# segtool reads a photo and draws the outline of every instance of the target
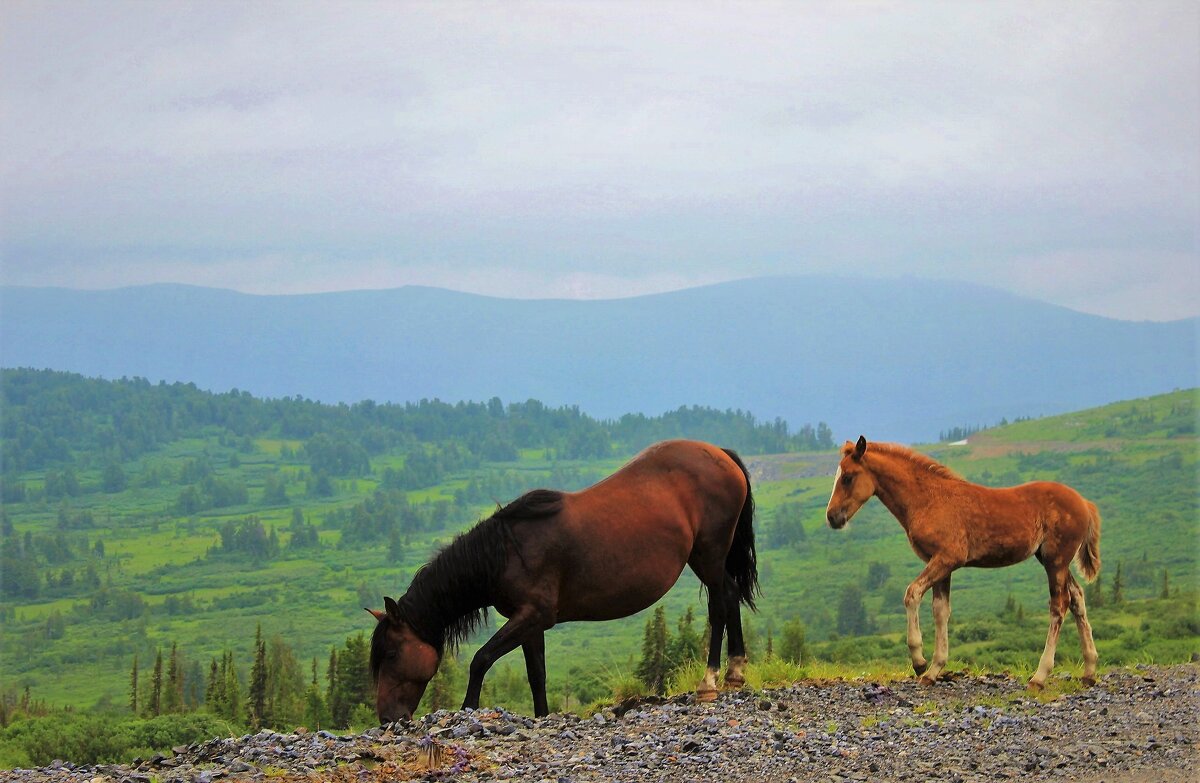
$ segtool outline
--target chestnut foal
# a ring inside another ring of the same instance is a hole
[[[1046,570],[1049,584],[1050,623],[1044,651],[1028,687],[1041,690],[1053,666],[1059,632],[1068,607],[1078,626],[1084,664],[1083,684],[1094,685],[1097,657],[1082,590],[1069,570],[1074,559],[1086,581],[1093,581],[1099,570],[1100,515],[1097,507],[1067,485],[1051,482],[1033,482],[1010,488],[989,488],[969,482],[930,458],[897,444],[871,443],[861,436],[856,444],[845,443],[827,510],[827,520],[833,529],[841,529],[867,500],[877,496],[904,528],[913,550],[927,565],[906,590],[907,640],[914,670],[927,685],[937,680],[947,661],[951,573],[962,566],[999,567],[1015,564],[1035,555]],[[936,644],[931,665],[924,657],[918,610],[924,594],[932,586]]]

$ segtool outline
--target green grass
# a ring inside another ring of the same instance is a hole
[[[389,454],[372,461],[373,476],[337,480],[334,497],[310,499],[300,475],[307,467],[281,459],[285,446],[296,453],[301,442],[259,438],[254,453],[236,452],[239,467],[229,467],[236,450],[213,436],[178,441],[124,466],[131,480],[155,467],[169,476],[158,487],[133,487],[114,495],[92,492],[62,501],[10,503],[4,510],[16,534],[56,535],[59,514],[92,513],[94,527],[63,532],[74,548],[70,560],[52,565],[39,560],[42,576],[73,570],[75,586],[44,588],[38,599],[6,599],[0,646],[0,680],[55,704],[88,707],[99,702],[123,703],[133,653],[144,661],[176,641],[187,659],[204,665],[224,649],[233,649],[246,670],[256,625],[287,640],[302,661],[317,657],[323,670],[330,649],[352,634],[371,629],[363,604],[379,607],[383,595],[398,595],[438,545],[491,511],[489,502],[457,506],[443,528],[411,534],[399,559],[389,558],[387,545],[341,549],[342,531],[321,526],[329,512],[359,504],[374,491],[384,468],[402,463],[403,455]],[[931,446],[928,450],[971,479],[992,482],[1057,479],[1069,482],[1100,505],[1104,515],[1102,580],[1107,588],[1119,562],[1126,582],[1126,606],[1091,609],[1102,662],[1185,659],[1200,648],[1195,601],[1186,597],[1197,590],[1197,440],[1184,426],[1195,417],[1195,389],[1058,417],[1022,422],[973,436],[968,447]],[[759,614],[746,616],[747,639],[755,662],[790,618],[801,618],[818,659],[799,670],[807,678],[829,677],[847,667],[873,678],[909,676],[901,595],[921,566],[893,517],[872,500],[844,531],[830,531],[823,520],[837,455],[804,453],[770,458],[784,477],[755,484],[762,595]],[[951,639],[951,667],[987,666],[1032,673],[1046,631],[1046,588],[1043,570],[1033,560],[1004,570],[962,570],[954,575],[952,634],[989,633],[990,637]],[[551,691],[582,671],[623,673],[638,654],[647,611],[620,621],[563,625],[546,634]],[[517,475],[527,488],[547,485],[554,469],[572,468],[603,476],[619,466],[621,459],[560,463],[548,461],[545,449],[522,449],[516,462],[492,463],[408,494],[410,504],[449,501],[473,479],[501,470]],[[181,517],[172,509],[182,487],[174,480],[185,461],[206,456],[218,476],[237,478],[249,488],[250,503]],[[255,514],[275,530],[285,547],[278,557],[263,562],[207,556],[223,523]],[[835,639],[838,600],[848,584],[863,585],[871,563],[887,567],[889,576],[863,593],[876,632],[866,638]],[[142,595],[150,611],[140,619],[120,621],[90,616],[86,608],[94,591],[77,579],[91,563],[103,584]],[[801,546],[774,549],[766,545],[776,510],[784,503],[800,503],[806,538]],[[703,625],[704,596],[690,570],[662,601],[672,624],[691,605]],[[318,548],[296,552],[286,549],[293,504],[321,528]],[[277,470],[287,478],[288,505],[267,507],[259,502],[266,474]],[[756,688],[797,674],[775,662],[753,663],[747,675]],[[1069,620],[1059,645],[1060,671],[1078,667],[1078,645]],[[1020,623],[996,617],[1010,592],[1024,610]],[[46,620],[56,611],[68,621],[62,638],[45,638]],[[164,609],[169,596],[191,598],[192,613],[169,615]],[[1156,602],[1164,570],[1181,597]],[[933,639],[928,600],[922,614],[928,651]],[[99,482],[98,468],[77,471],[85,486]],[[524,676],[519,654],[500,662]],[[40,486],[41,472],[22,476],[28,488]],[[104,557],[80,552],[102,540]],[[489,631],[463,650],[465,662]],[[689,688],[690,671],[674,687]]]

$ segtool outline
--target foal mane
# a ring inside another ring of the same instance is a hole
[[[965,481],[961,475],[930,457],[901,444],[891,443],[872,442],[867,452],[868,456],[874,451],[901,459],[909,463],[912,467],[921,472],[933,474],[942,478],[958,481]]]
[[[518,521],[541,519],[558,514],[562,507],[562,492],[540,489],[525,494],[457,536],[416,572],[406,593],[396,601],[397,612],[379,621],[372,635],[369,669],[376,677],[382,665],[388,628],[396,621],[407,623],[421,639],[437,648],[440,655],[448,645],[453,651],[487,620],[487,608],[511,553],[521,557],[521,552],[511,526]]]

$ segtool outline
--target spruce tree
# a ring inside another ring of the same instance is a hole
[[[1122,567],[1122,563],[1118,561],[1116,572],[1114,575],[1111,591],[1112,602],[1115,606],[1123,603],[1124,599],[1123,590]]]
[[[658,606],[652,617],[648,618],[645,626],[641,659],[634,674],[654,693],[660,695],[664,694],[668,672],[668,658],[669,632],[666,624],[664,607]]]
[[[138,668],[138,655],[135,653],[133,660],[130,677],[130,687],[129,708],[131,713],[136,716],[138,713],[138,679],[139,675]]]
[[[1162,585],[1160,593],[1160,599],[1168,599],[1170,595],[1169,572],[1165,568],[1163,571]]]
[[[224,678],[219,668],[217,660],[214,656],[210,663],[209,676],[204,698],[207,710],[217,715],[222,715],[224,711]]]
[[[150,701],[147,707],[149,717],[160,716],[162,703],[161,699],[162,693],[162,659],[161,650],[156,650],[156,658],[152,676],[152,687]]]
[[[806,635],[804,626],[800,618],[793,618],[784,625],[780,650],[780,657],[789,662],[799,665],[809,658],[806,642]]]
[[[326,704],[321,692],[318,676],[318,662],[315,656],[311,663],[311,681],[305,694],[304,722],[315,730],[319,730],[325,721],[326,711]]]
[[[266,716],[267,674],[265,645],[262,639],[261,624],[256,629],[255,654],[251,672],[247,704],[247,717],[248,723],[252,729],[258,730],[264,725]]]
[[[182,695],[183,691],[182,674],[177,648],[177,644],[173,642],[168,662],[167,685],[163,705],[163,711],[167,713],[173,713],[182,711]]]

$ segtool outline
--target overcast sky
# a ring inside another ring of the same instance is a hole
[[[156,282],[185,282],[257,293],[289,293],[426,284],[504,296],[625,296],[749,276],[816,273],[951,278],[983,283],[1081,310],[1122,318],[1163,320],[1200,314],[1200,4],[1155,2],[505,3],[5,2],[0,3],[0,283],[102,288]]]

